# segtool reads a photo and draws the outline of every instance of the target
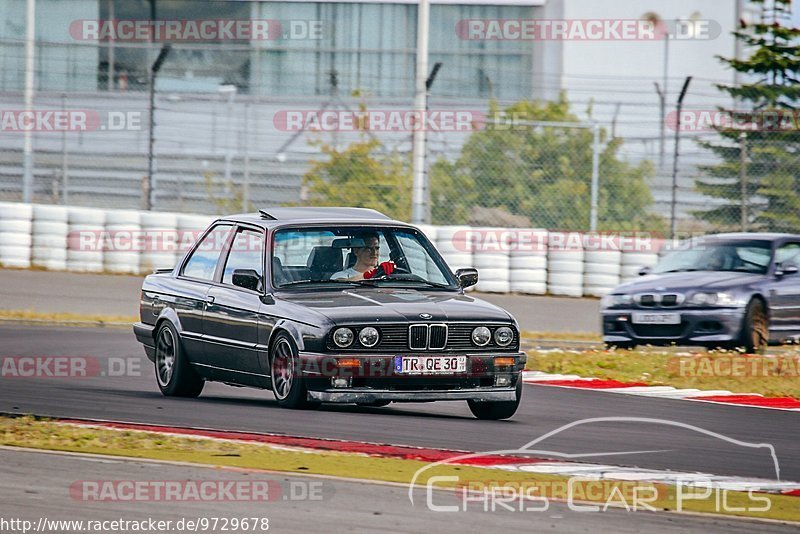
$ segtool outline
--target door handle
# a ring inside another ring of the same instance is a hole
[[[215,300],[215,297],[213,296],[207,296],[206,299],[206,303],[211,304],[213,304]]]

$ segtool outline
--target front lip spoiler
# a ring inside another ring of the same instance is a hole
[[[517,388],[491,388],[435,391],[427,390],[396,391],[392,390],[360,389],[313,391],[308,391],[308,399],[316,401],[334,403],[369,403],[384,400],[398,402],[413,402],[459,400],[470,400],[492,402],[516,401]]]

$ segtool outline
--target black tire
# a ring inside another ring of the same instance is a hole
[[[155,352],[154,365],[158,386],[164,396],[189,397],[196,397],[200,395],[203,389],[205,382],[192,367],[182,346],[177,331],[170,322],[166,321],[158,328],[155,340]]]
[[[764,302],[760,299],[756,298],[749,301],[746,311],[738,344],[749,353],[756,353],[760,354],[764,352],[768,344],[769,336],[767,311]]]
[[[468,405],[472,413],[477,419],[484,420],[496,420],[507,419],[513,416],[517,410],[521,400],[522,392],[522,377],[520,376],[517,381],[516,396],[516,400],[512,401],[490,402],[484,402],[468,400]]]
[[[276,335],[270,350],[270,380],[273,393],[279,406],[292,409],[317,407],[321,403],[308,401],[308,392],[300,372],[300,368],[298,351],[292,338],[286,332],[281,332]]]
[[[359,406],[366,407],[384,407],[390,404],[391,402],[392,401],[384,400],[377,400],[379,401],[367,402],[361,402],[355,403]]]

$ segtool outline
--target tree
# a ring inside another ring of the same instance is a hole
[[[329,159],[315,162],[303,178],[304,187],[308,188],[310,204],[320,206],[346,206],[372,208],[399,220],[409,220],[411,213],[411,191],[412,177],[405,158],[396,152],[387,152],[377,140],[371,139],[354,142],[342,150],[328,144],[320,143],[321,152]]]
[[[729,67],[753,81],[739,86],[718,84],[720,90],[738,100],[741,106],[748,109],[751,118],[742,124],[716,128],[722,142],[701,142],[700,145],[710,150],[722,160],[719,164],[701,167],[706,176],[696,181],[696,188],[705,195],[725,201],[718,207],[695,214],[722,229],[735,228],[769,231],[800,231],[800,131],[797,126],[797,111],[800,100],[800,87],[798,77],[800,70],[800,28],[786,27],[791,0],[752,0],[762,6],[762,21],[748,25],[743,24],[733,36],[754,52],[746,59],[717,57]],[[765,127],[764,117],[793,117],[789,127]],[[734,111],[719,107],[726,115],[736,116]]]
[[[526,216],[534,226],[555,229],[585,230],[589,228],[593,133],[587,128],[544,127],[515,124],[498,125],[489,123],[486,128],[474,132],[464,145],[458,159],[452,162],[442,159],[433,164],[430,172],[433,222],[439,224],[468,223],[473,206],[503,209],[513,214]],[[664,230],[663,221],[647,211],[654,201],[645,180],[654,170],[648,161],[635,166],[618,158],[617,154],[622,142],[618,139],[607,140],[605,130],[601,130],[600,179],[598,210],[598,226],[600,230]],[[521,101],[505,109],[502,116],[512,119],[522,117],[527,121],[580,123],[578,118],[570,112],[568,101],[563,96],[556,102]],[[497,116],[498,108],[492,104],[489,117]]]

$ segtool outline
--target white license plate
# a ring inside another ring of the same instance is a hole
[[[636,312],[632,314],[632,322],[635,324],[653,324],[676,325],[681,323],[681,316],[677,313],[648,313]]]
[[[395,372],[399,374],[444,374],[461,373],[466,372],[467,356],[395,356]]]

